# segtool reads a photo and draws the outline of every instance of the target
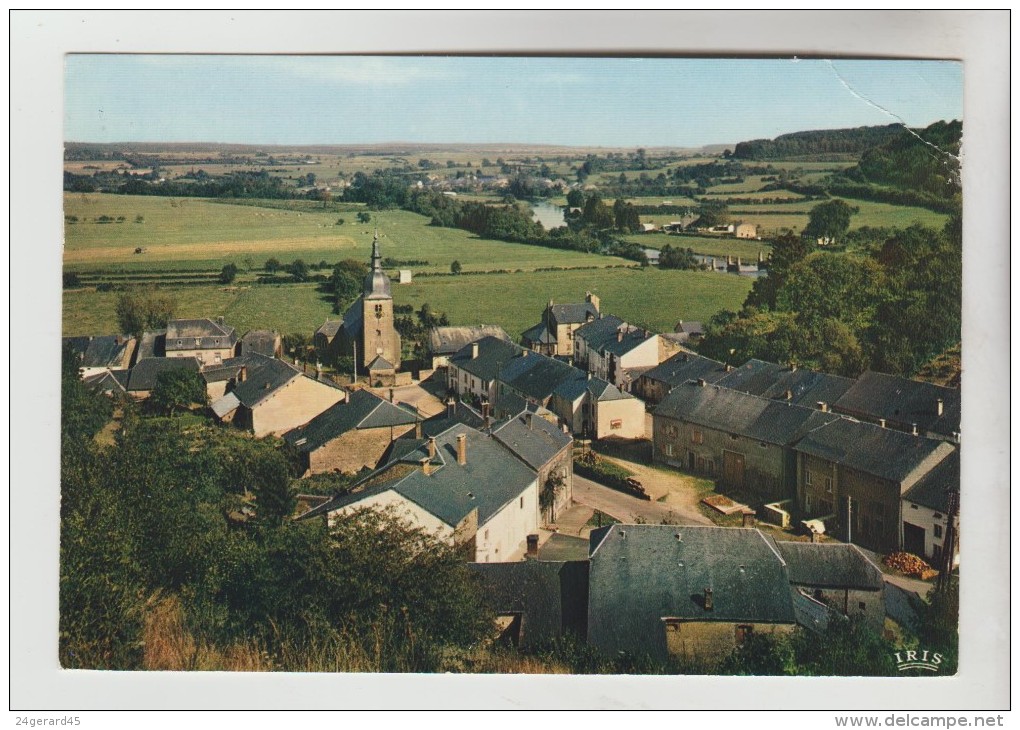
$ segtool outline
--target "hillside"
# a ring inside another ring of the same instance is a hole
[[[939,121],[921,130],[901,130],[893,139],[864,153],[857,167],[846,171],[847,176],[858,181],[879,184],[940,195],[960,191],[960,170],[959,157],[962,133],[962,122],[955,120],[950,122]]]
[[[873,126],[843,129],[835,129],[804,131],[781,135],[772,140],[762,139],[741,142],[736,145],[733,154],[733,158],[752,160],[769,160],[838,155],[857,157],[866,151],[896,138],[902,130],[901,125],[894,124],[883,126]]]

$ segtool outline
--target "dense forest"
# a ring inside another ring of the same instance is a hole
[[[916,130],[900,129],[900,133],[885,143],[867,150],[862,154],[859,164],[844,173],[851,180],[889,186],[939,196],[952,197],[960,194],[960,153],[962,134],[962,123],[956,120],[949,122],[937,122],[924,129]]]
[[[871,126],[843,129],[836,129],[805,131],[781,135],[773,139],[760,139],[741,142],[736,145],[732,154],[733,158],[751,160],[771,160],[832,155],[858,156],[870,148],[881,145],[896,137],[902,129],[902,125],[892,124],[884,126]]]

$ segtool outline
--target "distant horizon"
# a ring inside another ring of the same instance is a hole
[[[65,57],[65,137],[68,144],[209,144],[289,147],[410,145],[534,146],[623,149],[700,149],[806,131],[904,124],[915,129],[942,120],[962,119],[962,64],[956,61],[781,59],[422,56],[303,56],[71,54]]]

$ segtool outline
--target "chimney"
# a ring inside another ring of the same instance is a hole
[[[455,415],[456,409],[456,403],[455,398],[451,397],[446,401],[447,409],[447,416],[452,419]]]
[[[466,465],[467,461],[466,446],[466,434],[459,434],[457,437],[457,460],[459,465]]]
[[[239,383],[244,382],[247,376],[247,365],[242,365],[239,371],[237,382]]]
[[[431,459],[435,458],[436,452],[436,442],[435,438],[430,436],[427,441],[428,458]]]
[[[944,411],[944,402],[942,398],[938,398],[936,402],[936,411],[938,416],[942,416]]]
[[[427,476],[431,475],[432,471],[432,467],[431,460],[427,457],[422,457],[420,460],[420,464],[424,475]]]
[[[792,390],[787,389],[785,393],[785,399],[788,401],[792,401],[793,395]]]
[[[819,401],[815,403],[817,407],[821,412],[828,412],[828,404],[823,401]]]
[[[389,392],[389,402],[392,403],[394,402],[394,389],[390,387]]]
[[[714,607],[713,592],[711,588],[704,588],[704,609],[707,611],[712,611]]]
[[[882,418],[879,419],[879,424],[882,429],[886,428],[886,419]]]
[[[622,341],[624,337],[624,333],[622,329],[618,329],[617,332],[617,343],[622,342]]]
[[[223,326],[224,324],[224,317],[222,316],[217,316],[216,319],[216,324]]]
[[[474,341],[471,345],[471,360],[477,359],[479,351],[478,343]]]
[[[918,434],[918,431],[917,424],[912,422],[911,427],[911,434],[915,436],[919,435]]]
[[[416,439],[420,439],[422,436],[422,424],[420,420],[416,420],[415,425],[414,433]]]
[[[752,511],[746,511],[742,513],[742,527],[755,527],[755,513]]]
[[[587,380],[591,380],[593,376],[593,375],[592,371],[588,371],[587,374]]]
[[[538,553],[539,534],[530,534],[526,536],[527,544],[527,556],[533,558],[537,557]]]
[[[697,382],[699,387],[705,387],[707,383],[705,379],[703,378],[699,378]]]
[[[529,430],[533,430],[533,425],[534,413],[528,411],[525,415],[526,422]]]
[[[490,415],[491,405],[487,399],[483,399],[480,404],[481,414],[484,419],[488,419]]]
[[[733,366],[731,364],[727,363],[724,367],[725,372],[730,372],[733,370]]]
[[[792,372],[796,372],[797,368],[797,366],[796,362],[791,361],[789,364],[789,370]]]
[[[264,390],[268,390],[267,391],[271,389],[271,383],[267,381],[267,382],[264,383]]]

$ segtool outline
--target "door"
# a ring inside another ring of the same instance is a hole
[[[907,522],[903,522],[904,550],[909,553],[925,558],[925,529]]]
[[[724,450],[723,455],[723,482],[728,486],[739,489],[744,488],[744,455],[739,453]]]

